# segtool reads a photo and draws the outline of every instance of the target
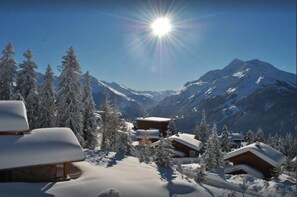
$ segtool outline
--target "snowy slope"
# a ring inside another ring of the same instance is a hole
[[[227,124],[227,126],[232,127],[236,122],[235,117],[239,118],[240,114],[245,113],[246,107],[242,105],[244,100],[247,104],[251,98],[253,100],[253,95],[258,94],[262,96],[269,94],[274,94],[274,98],[270,97],[266,99],[268,103],[262,103],[267,108],[281,105],[280,101],[274,100],[280,95],[286,95],[291,94],[289,97],[296,95],[296,75],[279,70],[268,63],[257,60],[243,61],[235,59],[223,69],[210,71],[197,80],[186,83],[179,93],[168,97],[162,101],[151,111],[151,115],[166,116],[174,115],[184,118],[178,125],[183,125],[183,129],[192,129],[200,118],[200,114],[203,107],[206,111],[210,123],[219,123],[220,125]],[[247,121],[249,125],[262,126],[257,123],[249,122]],[[269,88],[276,90],[273,93],[265,91]],[[242,127],[239,129],[246,129],[246,127]],[[245,117],[245,122],[249,117]],[[275,131],[280,128],[277,128],[272,131]]]
[[[286,182],[287,178],[281,175],[281,181],[277,182],[257,179],[249,175],[239,176],[241,175],[227,176],[225,180],[216,174],[208,173],[206,180],[206,184],[201,185],[197,184],[190,178],[183,176],[175,170],[171,171],[157,168],[153,165],[139,163],[138,159],[133,157],[122,157],[111,153],[108,155],[102,151],[93,151],[85,150],[87,161],[75,163],[73,168],[71,168],[71,175],[72,179],[69,181],[58,182],[30,183],[0,183],[0,196],[11,197],[77,197],[88,196],[101,197],[111,189],[119,193],[121,197],[189,197],[200,196],[202,197],[215,196],[242,196],[242,176],[246,181],[245,197],[260,195],[261,196],[275,196],[292,197],[296,191],[294,184]]]

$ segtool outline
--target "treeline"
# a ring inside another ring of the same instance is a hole
[[[61,72],[59,78],[60,83],[57,92],[54,90],[54,74],[50,65],[47,66],[43,84],[38,84],[36,69],[39,67],[34,61],[32,52],[29,48],[23,55],[24,59],[21,63],[17,64],[14,58],[15,55],[13,46],[10,42],[4,49],[0,61],[0,100],[23,100],[26,106],[29,125],[30,129],[52,127],[66,127],[71,128],[81,144],[85,147],[90,148],[94,148],[97,144],[97,126],[95,113],[95,106],[92,95],[90,76],[88,72],[85,75],[85,83],[81,84],[82,73],[81,68],[72,46],[62,58]]]

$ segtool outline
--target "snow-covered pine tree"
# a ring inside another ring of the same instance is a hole
[[[250,130],[248,130],[245,135],[245,142],[246,140],[247,144],[250,144],[254,142],[255,136],[254,132]]]
[[[263,130],[260,128],[258,128],[257,132],[256,132],[254,141],[265,142],[264,139],[265,141],[265,136]]]
[[[124,155],[128,155],[131,156],[135,155],[135,149],[133,145],[132,146],[132,141],[130,132],[126,131],[128,130],[123,130],[121,134],[118,141],[118,145],[117,152],[120,152],[124,154]]]
[[[89,72],[88,71],[85,75],[85,84],[83,90],[83,103],[84,107],[83,116],[83,135],[85,143],[84,145],[86,148],[93,149],[95,148],[98,142],[97,139],[97,126],[95,112],[95,104],[93,99],[91,83],[91,78],[89,74]]]
[[[41,128],[54,127],[56,122],[56,94],[54,88],[54,74],[52,70],[50,65],[48,65],[46,72],[44,76],[45,81],[40,90],[39,103],[39,110],[38,127]]]
[[[151,151],[150,146],[151,142],[149,140],[148,136],[146,135],[140,140],[138,148],[138,157],[140,162],[150,163],[151,162],[151,158],[150,158],[152,154]]]
[[[116,102],[114,102],[114,103],[112,106],[111,117],[109,131],[107,137],[110,144],[109,145],[112,151],[117,151],[117,149],[119,145],[120,138],[119,137],[119,130],[121,129],[122,123],[120,119],[120,115],[118,105],[117,107]]]
[[[71,46],[64,57],[63,55],[62,67],[62,71],[59,77],[60,81],[59,88],[57,94],[57,125],[70,128],[74,133],[82,145],[84,143],[82,129],[83,128],[82,121],[83,117],[82,115],[83,109],[82,96],[81,83],[80,85],[81,75],[81,68],[76,56],[73,48]]]
[[[177,160],[176,169],[181,175],[183,180],[184,177],[184,174],[181,161],[179,160]]]
[[[13,91],[13,80],[16,75],[16,72],[17,66],[15,61],[14,58],[15,55],[12,43],[8,43],[8,44],[2,52],[2,56],[0,60],[0,100],[9,100],[11,99],[11,95]]]
[[[221,151],[221,147],[219,141],[218,142],[217,129],[215,124],[212,129],[212,132],[208,139],[206,147],[207,149],[205,155],[205,166],[207,170],[209,170],[222,166],[223,162],[223,155]]]
[[[20,93],[20,94],[24,99],[26,105],[27,113],[30,129],[32,129],[37,128],[38,124],[39,101],[37,89],[37,74],[35,70],[35,69],[39,68],[38,67],[34,61],[32,59],[32,55],[33,57],[32,51],[29,49],[23,54],[26,59],[26,60],[22,62],[19,66],[20,70],[17,75],[17,81],[16,92]]]
[[[223,152],[229,152],[231,150],[230,145],[229,139],[228,136],[229,138],[229,133],[228,129],[226,125],[224,125],[221,136],[221,147]]]
[[[107,149],[109,146],[108,138],[107,138],[109,130],[111,117],[111,107],[110,102],[107,95],[105,95],[105,98],[101,105],[101,110],[102,108],[103,113],[101,117],[99,133],[101,134],[101,139],[100,148],[103,149]]]
[[[197,183],[201,185],[201,184],[205,182],[206,178],[205,167],[205,165],[201,165],[201,166],[196,168],[194,171],[194,179]]]
[[[176,127],[175,122],[173,118],[172,116],[168,124],[167,131],[167,135],[169,136],[174,135],[178,135],[178,132]]]
[[[120,130],[121,126],[120,116],[119,114],[118,107],[115,105],[112,106],[109,101],[108,96],[105,96],[105,99],[102,104],[102,109],[104,113],[103,114],[101,118],[101,124],[100,131],[102,139],[101,140],[101,149],[107,149],[111,151],[116,151],[118,144],[118,131]]]
[[[200,141],[205,145],[207,140],[208,134],[208,129],[206,119],[205,110],[203,109],[201,114],[202,116],[202,118],[199,126],[197,126],[194,132],[195,136],[195,140],[196,139]]]
[[[173,152],[173,147],[170,140],[167,138],[160,137],[159,142],[159,144],[155,147],[153,151],[154,151],[154,162],[160,167],[172,168],[173,164],[173,162],[172,157],[174,153]]]

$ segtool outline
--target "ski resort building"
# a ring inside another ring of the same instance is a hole
[[[233,163],[233,165],[225,169],[225,173],[233,174],[237,174],[248,173],[260,178],[270,178],[272,175],[272,171],[276,168],[280,167],[286,160],[286,156],[281,153],[273,148],[263,143],[258,142],[245,146],[235,150],[224,155],[224,160],[227,160]]]
[[[167,128],[170,120],[169,118],[157,117],[141,117],[136,119],[136,128],[139,129],[145,130],[154,129],[158,129],[163,136],[167,135],[166,134]]]
[[[228,138],[229,143],[231,148],[240,148],[241,146],[242,141],[243,143],[243,138],[241,134],[239,133],[229,133]],[[221,142],[222,137],[222,135],[218,137]]]
[[[196,140],[192,134],[180,133],[177,135],[173,135],[169,137],[169,141],[170,140],[172,145],[174,148],[175,157],[198,157],[201,152],[202,154],[202,151],[203,143],[198,140]],[[151,145],[153,147],[157,146],[159,144],[159,140]]]
[[[84,160],[84,154],[78,140],[70,128],[46,128],[30,130],[27,119],[25,106],[22,101],[0,101],[0,182],[20,182],[36,182],[53,181],[68,180],[69,166],[72,162]]]

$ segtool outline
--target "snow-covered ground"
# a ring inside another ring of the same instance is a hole
[[[72,176],[78,178],[63,182],[51,183],[0,183],[0,196],[15,197],[27,196],[46,197],[69,197],[67,196],[76,197],[118,196],[127,197],[165,197],[186,196],[190,197],[199,196],[242,196],[242,176],[227,176],[226,180],[215,174],[207,174],[207,183],[202,185],[195,183],[192,179],[185,176],[182,177],[180,173],[174,170],[163,169],[159,169],[153,164],[139,163],[138,159],[133,157],[123,157],[114,153],[107,154],[103,151],[93,151],[85,150],[86,161],[74,163]],[[280,181],[276,182],[257,179],[249,175],[245,175],[246,179],[246,187],[245,196],[294,196],[294,189],[296,193],[296,187],[288,181],[288,177],[282,175]],[[113,193],[113,195],[107,195],[107,193]],[[197,166],[191,165],[192,169]]]

